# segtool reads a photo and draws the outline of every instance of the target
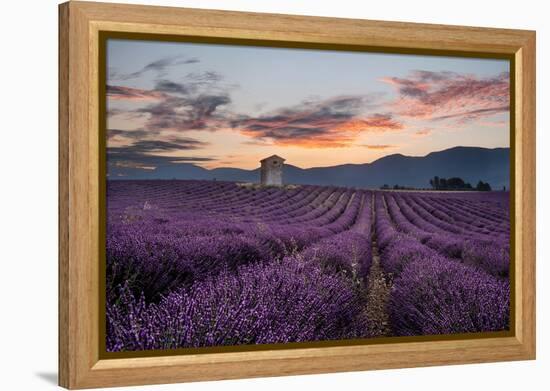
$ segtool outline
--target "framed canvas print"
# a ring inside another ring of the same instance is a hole
[[[79,2],[60,5],[60,386],[82,388],[529,359],[535,358],[535,32],[525,31]]]

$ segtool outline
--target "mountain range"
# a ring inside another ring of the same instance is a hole
[[[386,184],[391,187],[395,185],[418,188],[430,188],[429,180],[435,176],[446,178],[459,177],[475,186],[478,181],[488,182],[493,189],[509,188],[510,174],[510,148],[503,148],[459,147],[461,146],[430,153],[421,157],[398,154],[387,155],[370,163],[358,164],[347,164],[327,167],[301,168],[285,163],[283,174],[284,182],[288,184],[328,185],[363,188],[378,188]],[[109,167],[109,179],[193,179],[252,182],[260,182],[260,168],[250,170],[235,168],[222,168],[208,169],[189,163],[175,163],[150,170]]]

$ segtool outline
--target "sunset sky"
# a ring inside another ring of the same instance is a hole
[[[272,154],[283,156],[287,163],[304,168],[352,163],[367,163],[389,154],[399,153],[418,156],[456,146],[509,147],[509,62],[502,60],[403,55],[199,44],[109,40],[107,50],[108,166],[149,169],[164,165],[191,163],[207,168],[232,167],[251,169],[259,167],[259,160]]]

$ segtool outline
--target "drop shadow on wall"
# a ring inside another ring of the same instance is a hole
[[[36,376],[46,382],[50,384],[57,385],[58,383],[58,376],[57,372],[39,372],[34,374],[36,375]]]

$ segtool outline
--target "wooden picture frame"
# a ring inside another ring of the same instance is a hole
[[[535,32],[531,31],[283,15],[69,1],[59,7],[59,384],[69,389],[303,374],[533,359],[535,355]],[[102,251],[100,217],[104,203],[100,178],[103,148],[100,142],[100,101],[99,68],[100,36],[103,31],[193,37],[198,39],[255,41],[293,47],[308,45],[320,48],[339,46],[353,50],[397,51],[401,53],[424,53],[482,57],[498,54],[508,56],[515,65],[511,73],[513,100],[511,122],[515,130],[511,144],[514,151],[513,174],[513,247],[514,328],[507,337],[413,341],[322,347],[299,347],[256,351],[212,352],[196,354],[105,359],[100,352],[100,259]]]

